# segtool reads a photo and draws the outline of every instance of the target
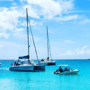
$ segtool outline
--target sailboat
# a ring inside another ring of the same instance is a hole
[[[30,48],[29,43],[29,36],[28,23],[28,16],[27,7],[26,9],[27,23],[27,34],[28,48],[28,55],[24,56],[21,56],[17,59],[19,60],[14,61],[14,64],[13,62],[10,68],[9,67],[10,71],[20,71],[25,72],[23,71],[28,72],[32,72],[45,71],[45,65],[40,65],[33,62],[30,58],[29,51],[29,46]]]
[[[47,59],[42,59],[40,62],[41,65],[56,65],[56,62],[50,59],[49,56],[50,55],[51,57],[51,51],[49,41],[48,28],[47,26]]]

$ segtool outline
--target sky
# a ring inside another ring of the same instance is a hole
[[[47,37],[46,28],[48,25],[49,37],[51,50],[52,58],[55,59],[86,59],[90,58],[90,0],[0,0],[0,59],[18,59],[19,56],[27,55],[27,33],[26,12],[26,8],[28,8],[28,14],[31,25],[31,27],[33,34],[36,46],[39,59],[48,57],[47,56]],[[30,58],[32,59],[36,59],[36,56],[32,40],[31,35],[31,33],[29,33],[30,39]]]

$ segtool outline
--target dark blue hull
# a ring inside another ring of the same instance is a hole
[[[54,63],[47,63],[47,66],[54,65],[56,65],[56,62],[52,62]]]

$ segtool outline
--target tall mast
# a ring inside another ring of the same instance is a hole
[[[27,23],[27,36],[28,48],[28,57],[29,55],[29,35],[28,24],[28,9],[26,7],[26,11]],[[29,58],[30,58],[29,56],[28,60],[29,62]]]
[[[48,25],[47,27],[47,57],[49,57],[49,45],[48,34]]]

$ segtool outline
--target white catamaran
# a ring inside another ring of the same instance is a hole
[[[34,72],[41,71],[45,71],[45,65],[41,65],[38,63],[39,64],[35,64],[31,59],[30,61],[29,50],[29,36],[28,23],[28,12],[26,7],[26,9],[27,23],[27,34],[28,48],[28,55],[19,57],[19,59],[12,64],[10,68],[11,71],[21,71],[25,72],[23,71],[28,72]],[[27,58],[27,62],[26,60]]]
[[[51,57],[51,52],[49,40],[48,30],[48,26],[47,29],[47,59],[42,59],[40,62],[41,65],[56,65],[56,62],[50,59],[49,58],[49,54]]]

